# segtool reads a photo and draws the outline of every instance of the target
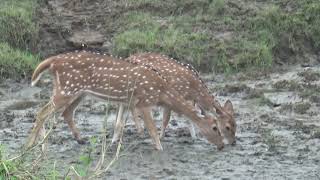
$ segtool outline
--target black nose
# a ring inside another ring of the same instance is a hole
[[[216,148],[220,151],[222,151],[224,149],[224,145],[221,145]]]

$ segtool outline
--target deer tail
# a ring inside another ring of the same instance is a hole
[[[40,63],[34,71],[31,79],[31,85],[33,86],[37,85],[36,84],[39,80],[43,72],[49,68],[52,63],[52,62],[54,59],[54,57],[51,57],[44,60],[44,61]]]

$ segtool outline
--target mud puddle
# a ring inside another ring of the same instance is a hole
[[[309,78],[314,73],[320,72],[320,66],[311,68],[293,67],[289,68],[283,73],[272,73],[265,77],[255,78],[238,74],[227,76],[206,76],[205,79],[210,80],[209,86],[215,93],[222,104],[226,99],[232,100],[236,113],[237,126],[237,146],[227,146],[221,152],[200,138],[196,139],[191,138],[187,128],[186,118],[173,115],[165,137],[162,141],[164,152],[155,151],[146,131],[143,137],[139,136],[129,116],[124,133],[124,142],[119,158],[108,172],[98,178],[103,179],[225,179],[320,179],[320,133],[319,96],[320,81],[316,78]],[[15,154],[24,142],[31,128],[35,113],[47,100],[51,91],[48,86],[31,88],[28,84],[19,84],[11,82],[6,82],[0,85],[0,141],[10,153]],[[79,158],[84,154],[88,154],[88,149],[93,148],[91,158],[96,162],[100,156],[100,145],[99,141],[94,145],[90,144],[82,145],[77,144],[65,123],[59,122],[56,126],[49,140],[45,164],[50,168],[55,163],[61,174],[65,173],[70,166],[79,164]],[[101,135],[106,106],[102,103],[86,99],[76,111],[76,121],[82,135],[91,141]],[[111,140],[112,126],[116,114],[113,109],[107,118],[108,126],[108,139]],[[117,148],[111,147],[107,154],[110,159],[115,153]],[[155,117],[159,128],[161,114]],[[63,121],[60,117],[56,115],[56,121]]]

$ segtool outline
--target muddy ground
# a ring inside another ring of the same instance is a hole
[[[124,132],[124,144],[120,154],[121,156],[107,173],[103,174],[100,179],[109,179],[320,179],[320,116],[319,112],[320,104],[319,88],[320,84],[320,65],[311,67],[296,66],[267,73],[241,73],[227,76],[223,75],[215,76],[209,75],[203,76],[210,88],[221,102],[230,99],[234,105],[238,125],[236,146],[226,146],[221,152],[199,137],[193,141],[189,134],[185,118],[174,115],[162,143],[164,151],[159,153],[154,149],[147,133],[142,138],[138,135],[129,115],[127,126]],[[0,142],[6,146],[11,155],[16,154],[29,133],[36,111],[48,100],[50,92],[50,82],[45,77],[39,87],[32,87],[27,83],[17,83],[10,81],[3,82],[0,86]],[[50,137],[47,154],[43,161],[48,167],[52,167],[55,161],[57,168],[62,174],[66,173],[68,167],[79,164],[79,156],[86,154],[90,148],[97,150],[91,156],[94,161],[98,161],[101,143],[81,145],[77,144],[65,123],[59,122]],[[105,103],[87,99],[81,105],[76,113],[77,124],[81,131],[82,136],[92,139],[101,135],[103,120],[105,116]],[[108,133],[112,133],[112,122],[115,117],[115,111],[111,111],[111,115],[108,116]],[[116,150],[113,146],[108,152],[108,157],[113,156]],[[160,115],[156,116],[158,127],[160,127]],[[110,134],[108,140],[112,139]]]

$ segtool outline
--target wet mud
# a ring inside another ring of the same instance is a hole
[[[123,143],[119,158],[107,173],[103,174],[97,178],[105,179],[228,179],[320,179],[320,137],[319,92],[320,80],[315,74],[320,72],[319,66],[305,68],[296,66],[262,76],[251,74],[215,75],[205,75],[204,77],[209,87],[221,103],[230,98],[236,112],[235,116],[238,125],[237,134],[237,142],[235,146],[228,145],[221,151],[201,138],[192,139],[188,130],[188,118],[174,114],[162,142],[165,151],[160,152],[155,150],[152,145],[148,133],[145,131],[143,136],[139,135],[129,115],[128,116],[123,138]],[[106,103],[90,99],[82,102],[75,115],[77,124],[83,136],[91,143],[80,145],[74,139],[66,124],[58,114],[56,113],[54,129],[49,138],[45,161],[50,168],[55,162],[59,171],[63,174],[72,165],[80,164],[79,159],[83,154],[87,155],[89,150],[93,161],[92,168],[100,157],[101,139],[104,119],[107,118],[107,130],[108,142],[111,138],[116,111],[112,105],[110,114],[106,116]],[[51,91],[49,80],[45,79],[41,82],[39,87],[32,87],[28,84],[5,81],[0,86],[0,141],[11,154],[16,154],[25,142],[27,136],[30,131],[37,111],[49,99]],[[108,159],[112,158],[117,150],[113,145],[107,152]],[[155,118],[160,129],[161,112],[156,111]],[[92,143],[94,139],[98,139],[97,143]]]

